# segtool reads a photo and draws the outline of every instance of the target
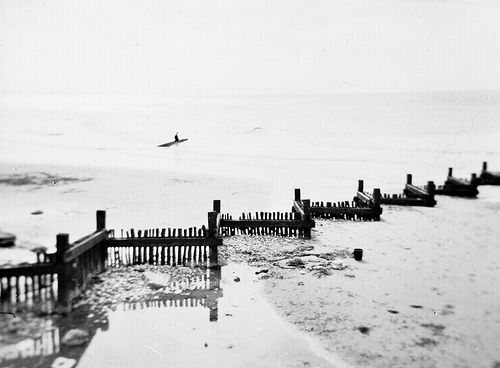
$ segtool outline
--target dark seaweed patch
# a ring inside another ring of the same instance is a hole
[[[68,177],[46,173],[47,172],[41,172],[37,173],[16,174],[10,175],[0,175],[0,184],[8,185],[13,186],[40,186],[61,184],[65,184],[77,182],[83,182],[93,180],[90,178],[82,178]]]

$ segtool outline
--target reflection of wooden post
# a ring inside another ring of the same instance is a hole
[[[209,264],[210,268],[214,268],[219,267],[218,262],[218,246],[216,245],[212,245],[210,246],[209,247]]]
[[[412,182],[412,174],[407,174],[407,184],[410,184],[411,186]]]
[[[219,266],[220,267],[215,267],[210,269],[209,274],[209,289],[212,290],[217,290],[220,288],[221,274],[221,267]]]
[[[64,256],[66,252],[70,247],[68,234],[58,234],[56,244],[57,251],[56,254],[56,262],[59,269],[58,276],[58,291],[57,312],[63,314],[69,314],[71,310],[71,294],[73,286],[73,281],[72,262],[64,262]]]
[[[216,299],[209,308],[209,321],[212,322],[218,321],[218,300]]]
[[[207,299],[207,306],[210,312],[209,318],[210,322],[218,321],[218,293],[214,293],[209,295]],[[209,290],[213,291],[217,291],[220,289],[221,273],[221,268],[220,266],[214,267],[210,269],[209,282]]]
[[[363,180],[358,180],[358,192],[363,192],[364,188],[364,184]]]
[[[300,201],[301,199],[301,190],[299,189],[295,189],[295,201]]]

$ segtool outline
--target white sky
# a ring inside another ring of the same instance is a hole
[[[0,0],[0,94],[43,95],[47,94],[166,95],[192,95],[196,96],[409,91],[486,89],[500,88],[500,1],[480,1],[310,0],[306,1],[288,0],[198,0]]]

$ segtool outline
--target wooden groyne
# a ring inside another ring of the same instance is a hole
[[[255,212],[255,214],[249,213],[242,213],[238,219],[233,219],[230,214],[220,214],[221,204],[220,200],[214,200],[214,212],[217,213],[216,224],[218,235],[223,236],[231,236],[240,234],[255,235],[289,236],[302,237],[307,239],[311,239],[311,229],[316,226],[314,222],[311,218],[308,203],[295,212]]]
[[[311,217],[318,218],[346,220],[373,221],[379,221],[383,210],[380,206],[380,189],[376,188],[371,195],[363,190],[363,180],[358,180],[358,191],[352,201],[334,202],[312,202],[308,200],[301,200],[301,189],[295,189],[294,209],[299,212],[304,208],[308,208]]]
[[[187,265],[196,265],[211,268],[218,268],[218,247],[222,245],[222,239],[216,236],[216,213],[208,213],[209,228],[202,227],[198,232],[195,228],[176,230],[168,229],[161,232],[139,231],[136,238],[133,228],[126,238],[114,238],[114,231],[105,229],[105,211],[96,211],[96,231],[70,244],[68,234],[58,234],[56,238],[56,253],[51,257],[42,252],[38,256],[39,263],[31,265],[0,268],[0,298],[2,311],[13,311],[24,308],[42,308],[48,313],[55,311],[64,314],[70,313],[72,302],[89,284],[93,277],[104,271],[108,267],[126,264]]]
[[[222,245],[222,239],[215,236],[216,230],[203,226],[202,228],[176,229],[158,229],[150,231],[146,230],[135,233],[134,229],[126,232],[126,237],[121,238],[109,237],[105,243],[108,253],[108,266],[137,265],[141,264],[181,266],[216,266],[218,262],[218,247]]]
[[[431,207],[435,206],[436,202],[434,198],[435,192],[435,185],[433,181],[429,181],[426,186],[419,187],[412,184],[412,175],[407,173],[407,181],[402,194],[392,194],[392,195],[384,193],[381,197],[381,204],[386,205],[418,206],[424,206]]]
[[[500,185],[500,172],[492,172],[487,170],[487,162],[483,162],[483,165],[481,173],[479,179],[479,184],[482,185]]]
[[[472,174],[470,180],[460,179],[453,177],[453,169],[449,167],[448,176],[443,186],[438,186],[435,191],[435,195],[443,195],[465,197],[476,197],[479,192],[477,188],[479,184],[479,181],[476,174]]]

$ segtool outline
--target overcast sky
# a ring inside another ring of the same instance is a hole
[[[500,87],[500,2],[480,1],[310,0],[306,1],[240,0],[215,1],[206,0],[0,0],[0,93],[34,95],[46,94],[165,95],[179,96],[246,95],[365,92],[489,89]]]

